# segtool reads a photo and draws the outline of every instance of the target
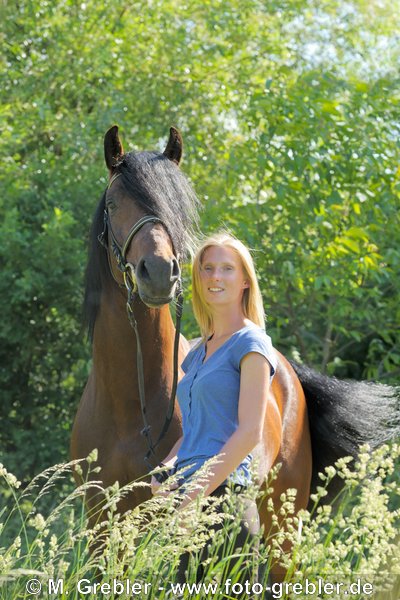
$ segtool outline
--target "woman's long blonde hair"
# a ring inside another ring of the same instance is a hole
[[[217,246],[230,248],[236,252],[241,260],[242,266],[250,287],[244,289],[242,300],[242,306],[245,317],[264,329],[265,327],[265,317],[261,293],[259,287],[253,260],[249,251],[242,242],[226,231],[220,231],[206,238],[197,251],[194,257],[192,268],[192,299],[194,315],[199,325],[202,337],[206,339],[213,333],[214,327],[213,318],[208,304],[204,298],[201,287],[200,278],[200,274],[203,256],[206,249],[213,246]]]

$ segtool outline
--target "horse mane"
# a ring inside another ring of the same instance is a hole
[[[116,165],[115,172],[122,174],[119,179],[134,202],[148,213],[160,218],[167,229],[174,247],[175,255],[179,257],[179,263],[191,256],[197,235],[198,213],[198,200],[187,179],[178,166],[161,153],[155,152],[131,152],[124,155]],[[107,253],[98,240],[98,236],[103,230],[103,220],[106,192],[105,190],[95,212],[89,236],[89,255],[85,274],[84,311],[84,322],[87,327],[89,339],[93,340],[93,332],[100,304],[102,290],[105,282],[110,276]]]

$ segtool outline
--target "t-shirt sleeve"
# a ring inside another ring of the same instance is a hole
[[[239,338],[233,349],[233,360],[235,368],[239,370],[241,361],[248,353],[255,352],[259,353],[267,359],[270,365],[271,371],[271,380],[276,371],[277,365],[277,355],[273,347],[271,339],[263,330],[250,330],[245,332],[245,334]]]

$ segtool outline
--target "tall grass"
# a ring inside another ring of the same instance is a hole
[[[21,491],[18,480],[1,465],[0,472],[4,485],[3,506],[0,510],[0,600],[47,598],[75,600],[86,598],[141,598],[149,600],[171,598],[170,582],[174,582],[181,552],[190,551],[193,557],[188,573],[188,583],[194,583],[201,548],[207,543],[210,547],[203,582],[218,585],[218,593],[185,591],[184,598],[231,598],[232,585],[239,579],[240,571],[225,573],[230,549],[227,540],[232,540],[239,525],[229,495],[224,499],[205,499],[201,497],[181,511],[176,511],[176,497],[155,497],[123,516],[117,513],[117,501],[133,488],[147,484],[139,480],[122,489],[116,485],[104,490],[100,481],[92,480],[75,489],[70,485],[72,469],[80,467],[79,461],[52,467],[37,477]],[[295,515],[294,510],[295,490],[287,490],[278,509],[269,499],[268,508],[277,527],[256,554],[247,544],[241,549],[240,558],[244,562],[253,557],[266,568],[264,587],[272,561],[278,561],[288,570],[284,583],[272,585],[272,597],[292,599],[307,598],[398,600],[400,596],[399,503],[400,489],[393,472],[400,456],[400,445],[394,444],[371,452],[364,447],[355,465],[343,458],[321,475],[321,485],[312,499],[313,508]],[[88,526],[83,500],[90,489],[105,497],[104,522],[93,527]],[[333,506],[322,504],[331,477],[342,477],[344,486]],[[214,509],[221,501],[230,519],[228,531],[214,533],[210,526],[222,518]],[[244,592],[243,598],[268,598],[257,586],[251,595]],[[92,468],[91,477],[96,476],[95,452],[87,460]],[[60,489],[65,491],[55,506],[48,502]],[[289,538],[292,552],[284,553],[281,545]],[[219,544],[226,544],[224,558],[218,558]],[[375,592],[369,594],[370,588],[359,589],[369,583]],[[341,590],[331,589],[340,582]],[[267,487],[273,485],[274,472]],[[352,583],[354,594],[347,593]],[[313,593],[312,583],[319,585]]]

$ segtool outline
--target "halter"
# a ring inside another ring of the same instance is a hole
[[[183,307],[183,296],[180,278],[177,283],[175,296],[177,301],[176,308],[176,319],[174,345],[173,372],[173,378],[171,394],[163,427],[155,443],[153,441],[151,435],[151,426],[148,424],[144,385],[143,357],[137,323],[133,309],[133,302],[138,290],[134,265],[126,260],[127,251],[134,237],[146,223],[159,223],[164,224],[162,220],[155,216],[149,215],[144,216],[132,226],[122,246],[118,242],[112,229],[110,218],[106,207],[103,218],[103,230],[98,237],[98,242],[106,249],[111,274],[113,278],[120,287],[125,287],[127,291],[126,309],[129,322],[135,333],[137,346],[137,362],[138,386],[142,417],[144,426],[141,433],[146,439],[149,448],[144,458],[147,465],[152,469],[154,468],[150,461],[150,455],[155,456],[155,451],[168,429],[173,417],[178,375],[178,358],[181,320]],[[118,268],[123,274],[124,284],[120,283],[114,273],[110,257],[107,239],[108,234],[111,238],[111,247],[116,259]],[[108,190],[121,173],[115,173],[110,179],[107,189]]]
[[[146,223],[162,223],[162,220],[155,216],[151,215],[146,215],[140,219],[137,223],[133,225],[129,232],[123,245],[120,245],[113,231],[109,215],[107,208],[105,207],[103,217],[103,230],[98,237],[99,242],[108,250],[108,244],[106,239],[107,231],[111,238],[111,247],[116,259],[119,270],[123,273],[124,280],[124,284],[120,284],[114,273],[109,254],[108,255],[109,265],[112,276],[119,286],[124,286],[128,287],[128,281],[130,278],[134,293],[137,291],[137,286],[134,266],[126,260],[126,254],[133,238]],[[112,184],[122,173],[116,173],[111,178],[107,190],[111,187]]]

